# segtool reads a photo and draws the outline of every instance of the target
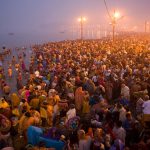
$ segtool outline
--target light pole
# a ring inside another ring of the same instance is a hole
[[[145,34],[147,31],[147,21],[145,21]]]
[[[147,21],[145,21],[145,33],[147,33],[147,30],[149,26],[149,22]]]
[[[118,20],[122,18],[120,15],[120,13],[115,11],[115,9],[112,17],[111,17],[112,31],[112,37],[113,35],[112,39],[113,37],[113,43],[115,39],[115,31],[116,25]]]
[[[114,43],[115,36],[115,32],[116,20],[114,18],[112,21],[112,31],[113,37],[113,41]]]
[[[83,24],[86,20],[86,18],[81,16],[78,20],[80,23],[80,37],[82,41],[83,38]]]

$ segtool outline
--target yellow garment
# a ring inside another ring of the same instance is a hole
[[[20,104],[20,100],[17,94],[16,93],[12,93],[14,94],[11,94],[11,97],[12,107],[15,107],[19,105]]]
[[[24,89],[22,89],[21,94],[21,98],[26,99],[26,90]]]
[[[76,89],[75,94],[75,104],[77,111],[81,111],[81,107],[82,108],[85,95],[85,93],[82,89],[82,87],[80,87]]]
[[[35,109],[39,107],[39,99],[37,98],[33,98],[32,100],[31,98],[30,105],[31,106]]]
[[[60,99],[59,95],[55,95],[54,98],[54,102],[58,103],[60,100]]]
[[[46,96],[45,95],[41,95],[37,98],[39,98],[39,102],[42,103],[44,103],[42,102],[46,100]]]
[[[47,121],[50,126],[52,126],[53,116],[53,106],[49,105],[47,107]]]
[[[40,111],[41,118],[46,118],[47,120],[47,111],[42,107],[41,106]]]
[[[83,104],[82,113],[89,113],[90,111],[90,106],[88,101],[83,101]]]
[[[23,115],[20,119],[19,122],[19,132],[22,133],[22,132],[27,130],[29,126],[34,125],[34,117],[29,117],[29,118]]]
[[[4,109],[9,107],[9,104],[5,101],[2,102],[2,100],[0,100],[0,108],[3,108]]]
[[[21,135],[23,131],[23,121],[24,121],[26,117],[23,115],[22,115],[18,123],[19,123],[18,131]]]
[[[40,125],[41,123],[41,116],[39,112],[35,110],[30,112],[32,117],[34,117],[34,121],[36,125]]]
[[[16,108],[12,110],[12,114],[18,116],[19,118],[20,114],[19,110],[20,109]]]
[[[33,92],[34,88],[34,86],[32,85],[29,86],[29,91],[32,92]]]
[[[35,121],[34,123],[34,117],[28,117],[30,118],[25,117],[28,118],[24,120],[23,123],[23,130],[27,130],[29,126],[34,125]]]
[[[52,115],[53,111],[53,106],[52,105],[48,105],[47,108],[47,113],[50,117]]]
[[[0,78],[1,80],[3,76],[0,72]]]
[[[23,107],[26,107],[26,110],[29,111],[30,109],[30,107],[28,103],[26,102],[22,104],[21,107],[21,113],[23,109]]]

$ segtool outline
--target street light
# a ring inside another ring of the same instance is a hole
[[[80,35],[82,41],[83,38],[83,24],[86,20],[86,18],[81,16],[82,17],[78,18],[78,20],[80,23]]]
[[[119,12],[114,11],[114,12],[111,18],[112,30],[113,38],[113,42],[115,38],[115,28],[118,20],[120,20],[120,19],[124,17],[122,16],[121,16]]]
[[[114,14],[113,15],[115,19],[117,19],[121,17],[120,13],[115,11],[114,10]]]

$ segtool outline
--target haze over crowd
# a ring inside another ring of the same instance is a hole
[[[78,17],[83,16],[87,17],[87,21],[84,26],[90,26],[89,30],[93,30],[91,28],[95,28],[96,25],[100,25],[103,29],[108,30],[112,27],[109,24],[110,21],[107,14],[103,0],[57,0],[53,1],[45,0],[44,1],[38,0],[31,0],[33,1],[27,0],[23,1],[17,0],[9,1],[11,0],[1,0],[0,3],[0,45],[12,46],[16,46],[27,45],[34,43],[41,43],[49,41],[54,41],[79,38],[78,34],[79,32],[79,22],[77,21]],[[111,14],[114,9],[119,10],[124,17],[120,22],[119,20],[118,28],[126,28],[126,30],[144,31],[144,24],[145,20],[150,20],[149,16],[150,10],[149,8],[150,4],[150,0],[119,0],[121,1],[115,0],[107,0],[108,7]],[[85,38],[92,38],[92,36],[86,36],[85,34]],[[99,38],[95,36],[94,38]]]

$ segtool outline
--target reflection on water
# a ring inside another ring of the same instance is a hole
[[[17,47],[26,46],[24,47],[29,46],[35,44],[39,44],[51,41],[59,41],[67,39],[67,37],[64,37],[66,36],[59,33],[54,36],[53,34],[47,35],[49,34],[43,34],[45,35],[41,34],[42,35],[36,34],[35,35],[29,34],[15,34],[15,33],[12,35],[8,35],[10,34],[4,35],[0,35],[0,47],[1,49],[4,44],[5,46],[10,48]]]

